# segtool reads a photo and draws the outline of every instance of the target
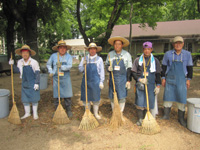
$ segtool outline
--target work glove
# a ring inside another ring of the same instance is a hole
[[[9,63],[9,65],[13,65],[14,64],[14,60],[10,58]]]
[[[62,63],[58,62],[56,64],[58,68],[61,68],[61,64]]]
[[[38,84],[34,84],[34,88],[35,92],[37,90],[39,90],[39,85]]]
[[[140,82],[144,84],[148,84],[148,79],[146,78],[140,78],[139,81]]]
[[[160,87],[157,87],[154,89],[155,95],[159,94],[160,91]]]
[[[128,90],[132,87],[131,86],[130,81],[127,81],[126,84],[127,91]]]
[[[108,67],[108,71],[111,71],[109,72],[113,71],[113,69],[112,65]]]
[[[83,65],[86,65],[87,64],[87,60],[85,58],[83,61]]]
[[[100,82],[99,87],[101,89],[105,88],[104,87],[103,83]]]

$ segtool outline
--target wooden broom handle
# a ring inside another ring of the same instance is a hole
[[[60,103],[60,84],[59,71],[59,67],[57,67],[58,81],[58,93],[59,105]],[[57,63],[60,63],[59,58],[59,52],[57,52]]]
[[[147,112],[148,112],[149,112],[149,102],[148,93],[147,84],[145,84],[146,100],[147,102]],[[144,55],[143,53],[143,62],[144,74],[145,80],[146,78],[146,68],[144,67],[146,67]],[[148,120],[150,116],[149,115],[150,114],[146,113],[148,114],[148,118]]]
[[[11,64],[11,78],[12,92],[12,102],[15,103],[14,96],[14,89],[13,76],[13,64]],[[11,53],[11,61],[12,59],[12,51]]]
[[[86,109],[90,109],[88,107],[88,101],[87,88],[87,66],[86,68],[87,64],[86,63],[84,67],[85,69],[85,89],[86,103]],[[86,60],[86,56],[85,51],[84,49],[84,60]]]
[[[115,87],[114,79],[113,72],[112,70],[111,72],[112,80],[113,84],[113,88],[114,94],[116,92]],[[108,54],[110,65],[111,67],[111,64],[110,55]]]

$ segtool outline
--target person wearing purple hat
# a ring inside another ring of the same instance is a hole
[[[150,109],[154,109],[155,105],[155,95],[157,95],[158,94],[160,90],[161,80],[160,76],[161,72],[161,67],[158,59],[154,57],[152,53],[151,53],[153,50],[152,43],[147,41],[143,43],[143,54],[135,59],[131,69],[133,78],[136,82],[136,90],[135,103],[137,110],[137,112],[138,120],[136,124],[141,127],[142,121],[144,118],[144,111],[147,106],[146,101],[146,95],[144,85],[147,84],[148,90],[149,101],[149,105]],[[146,75],[147,78],[146,79],[144,78],[143,59],[145,59]]]
[[[173,45],[174,49],[166,52],[163,59],[162,64],[162,74],[161,72],[162,80],[162,85],[165,87],[163,101],[164,99],[164,114],[163,119],[165,119],[169,120],[169,117],[171,109],[173,102],[176,102],[178,109],[178,120],[181,125],[185,127],[186,127],[186,121],[184,120],[185,108],[186,101],[187,97],[187,90],[190,86],[190,80],[192,79],[193,71],[193,63],[191,53],[188,51],[183,49],[184,43],[184,39],[180,36],[176,36],[173,40]]]

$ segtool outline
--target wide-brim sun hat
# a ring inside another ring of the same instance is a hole
[[[59,46],[63,46],[67,47],[67,50],[73,48],[69,45],[67,45],[65,41],[61,40],[57,42],[59,43],[57,45],[52,47],[53,50],[57,51]]]
[[[129,41],[125,38],[120,36],[114,36],[116,37],[112,37],[108,39],[108,43],[113,46],[115,41],[122,41],[123,45],[123,47],[127,47],[129,45]]]
[[[88,47],[85,47],[85,49],[89,51],[90,48],[96,48],[96,52],[100,52],[102,49],[102,47],[101,46],[97,46],[96,43],[90,43]]]
[[[34,50],[30,49],[31,48],[27,45],[24,45],[20,48],[15,50],[15,53],[19,55],[22,55],[22,50],[29,50],[31,54],[31,56],[37,55],[36,54],[36,52]]]

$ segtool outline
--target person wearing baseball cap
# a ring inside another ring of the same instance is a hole
[[[53,50],[57,52],[55,54],[54,52],[50,57],[47,63],[47,65],[48,71],[51,77],[53,76],[53,97],[56,99],[54,100],[55,110],[57,107],[59,102],[58,99],[58,77],[57,68],[59,68],[60,89],[60,98],[64,98],[65,104],[65,108],[68,116],[70,119],[73,115],[71,109],[71,98],[73,95],[72,91],[72,87],[70,75],[70,70],[72,67],[72,58],[70,54],[66,52],[68,51],[67,50],[71,49],[71,46],[66,44],[65,41],[61,40],[60,40],[57,45],[52,47]],[[57,58],[57,53],[58,51],[59,53],[59,64]]]
[[[103,49],[102,48],[101,46],[98,46],[94,43],[90,43],[88,47],[85,47],[85,49],[89,51],[89,53],[86,57],[86,59],[83,57],[79,65],[79,71],[83,73],[83,75],[81,87],[81,100],[83,101],[84,105],[88,105],[89,109],[91,108],[90,102],[93,102],[93,109],[94,115],[97,119],[101,119],[101,117],[98,113],[99,106],[100,102],[100,97],[101,91],[104,87],[103,83],[105,78],[104,66],[103,59],[97,55],[97,52],[99,52]],[[88,104],[85,103],[86,99],[85,98],[85,70],[84,66],[86,65],[87,75],[87,81],[88,99]]]
[[[158,94],[160,90],[161,80],[160,76],[161,72],[161,67],[158,59],[154,57],[152,53],[151,53],[153,50],[152,43],[148,41],[143,43],[143,54],[135,59],[131,69],[133,78],[136,82],[136,89],[135,103],[137,110],[137,112],[138,120],[136,124],[139,126],[141,126],[143,120],[145,115],[144,113],[147,112],[143,110],[145,110],[147,106],[146,101],[145,84],[147,84],[149,100],[149,105],[150,109],[154,109],[155,105],[155,95],[157,95]],[[143,59],[145,59],[146,75],[146,80],[144,77]]]
[[[130,89],[131,74],[132,60],[130,53],[124,50],[123,49],[123,48],[128,46],[129,45],[129,41],[125,38],[120,36],[116,36],[108,39],[108,43],[113,46],[114,46],[114,50],[110,52],[109,53],[106,60],[105,64],[108,72],[110,73],[109,88],[109,98],[111,101],[111,105],[112,109],[114,108],[113,97],[113,85],[111,75],[111,71],[113,71],[115,86],[118,98],[121,111],[123,113],[125,106],[126,99],[127,95],[127,90]],[[109,56],[111,61],[111,65],[110,67]]]
[[[30,105],[32,104],[33,115],[33,119],[35,120],[39,119],[37,109],[38,111],[38,102],[40,99],[40,92],[39,88],[40,80],[40,70],[39,63],[34,59],[30,57],[36,55],[36,52],[33,50],[27,45],[23,45],[22,47],[15,50],[15,53],[23,57],[17,63],[17,67],[19,68],[20,74],[20,78],[22,78],[21,98],[21,99],[24,106],[25,113],[24,116],[21,117],[21,119],[24,119],[30,116],[31,116],[31,114]],[[14,64],[14,62],[15,61],[11,60],[9,62],[10,66],[12,64]]]
[[[161,75],[162,79],[162,85],[165,87],[163,99],[164,101],[163,106],[164,104],[164,114],[163,119],[165,119],[169,120],[170,117],[169,117],[171,109],[173,102],[176,102],[178,109],[178,120],[181,125],[185,127],[186,127],[186,121],[184,120],[185,108],[186,101],[187,97],[187,90],[190,86],[190,80],[192,79],[193,73],[193,63],[191,53],[188,51],[183,49],[184,43],[184,39],[180,36],[176,36],[173,40],[173,45],[174,49],[166,52],[163,59],[162,64],[162,71]]]

